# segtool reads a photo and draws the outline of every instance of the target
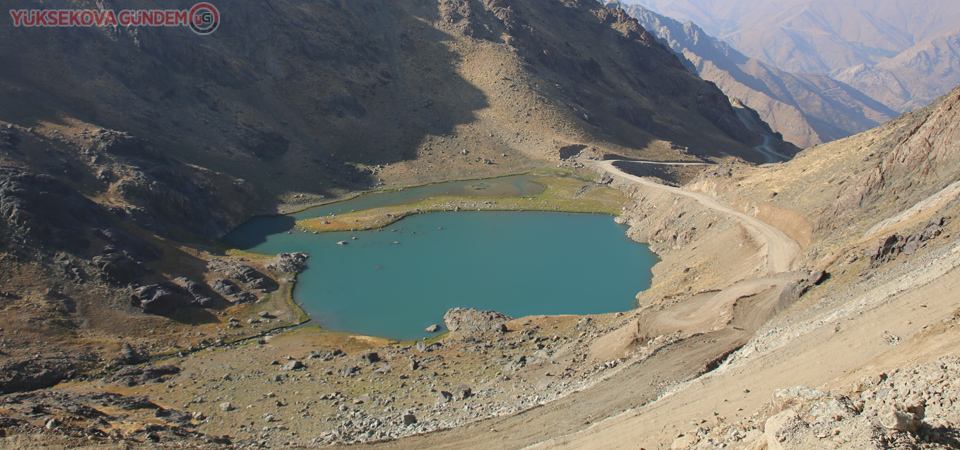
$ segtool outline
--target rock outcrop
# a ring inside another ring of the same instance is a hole
[[[845,183],[834,203],[825,210],[818,220],[817,227],[826,231],[843,225],[852,219],[877,216],[886,217],[881,211],[904,210],[940,191],[956,181],[960,168],[960,88],[956,88],[926,108],[907,114],[887,124],[877,132],[888,134],[882,147],[877,149],[878,157],[862,162],[864,167],[857,171],[858,175],[852,180]]]
[[[17,167],[2,166],[0,170],[0,216],[3,222],[0,227],[0,233],[4,234],[5,240],[37,247],[49,246],[55,249],[78,253],[85,252],[91,243],[88,227],[110,228],[112,224],[110,217],[104,209],[58,179],[47,175],[38,175]]]
[[[70,357],[47,357],[7,358],[0,366],[0,394],[41,389],[55,385],[61,381],[71,378],[93,367],[97,360],[95,356],[87,354]]]
[[[226,260],[216,259],[208,262],[207,269],[214,274],[216,274],[240,284],[249,289],[276,290],[278,286],[275,281],[255,269],[236,260]]]
[[[722,424],[711,427],[700,426],[686,433],[675,442],[675,448],[694,450],[714,450],[726,448],[761,448],[765,445],[768,450],[798,448],[853,448],[876,449],[911,448],[955,448],[960,434],[955,422],[960,416],[960,392],[957,379],[960,374],[960,359],[954,356],[916,367],[864,378],[850,386],[846,393],[822,391],[799,386],[775,392],[773,402],[765,407],[763,414],[743,422]]]
[[[266,262],[265,267],[269,270],[278,272],[298,274],[307,268],[307,264],[308,254],[303,252],[297,252],[295,253],[281,253]]]
[[[167,282],[162,282],[135,288],[132,295],[132,304],[143,309],[145,312],[153,314],[168,314],[177,309],[193,305],[195,300],[179,287],[175,284]]]
[[[872,251],[868,255],[871,268],[875,268],[896,258],[902,254],[906,256],[912,255],[928,241],[937,237],[942,233],[942,229],[947,219],[942,217],[928,223],[915,233],[905,236],[895,233],[881,240],[878,246]]]
[[[204,292],[199,284],[181,276],[172,282],[161,282],[143,286],[135,287],[131,297],[133,305],[140,308],[145,312],[152,314],[167,315],[181,308],[194,307],[212,308],[217,306],[216,302]]]
[[[506,322],[513,320],[513,318],[504,314],[494,311],[487,311],[472,309],[454,308],[447,311],[444,317],[444,322],[447,329],[454,333],[462,335],[471,335],[482,334],[490,332],[495,333],[503,333],[507,331]]]

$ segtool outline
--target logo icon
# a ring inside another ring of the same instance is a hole
[[[220,21],[219,11],[211,3],[198,3],[192,7],[189,13],[189,18],[190,28],[196,33],[200,35],[207,35],[212,33],[218,28]]]

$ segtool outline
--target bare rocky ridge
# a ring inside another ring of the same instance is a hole
[[[896,111],[903,112],[922,107],[954,88],[960,81],[957,63],[957,23],[960,13],[957,3],[947,0],[912,1],[904,0],[868,4],[819,0],[735,1],[639,0],[635,2],[658,13],[684,22],[691,21],[703,27],[709,34],[727,42],[742,53],[784,71],[802,74],[825,74],[860,91]]]
[[[802,148],[846,137],[876,127],[899,114],[852,87],[821,74],[794,74],[777,69],[755,59],[749,58],[727,44],[708,35],[694,23],[683,24],[637,5],[629,5],[625,9],[660,40],[686,59],[700,76],[717,84],[728,96],[737,98],[760,113],[761,118],[788,141]]]
[[[66,28],[48,30],[38,39],[9,26],[0,33],[9,45],[0,50],[0,57],[20,63],[0,69],[0,89],[7,101],[0,108],[0,120],[30,127],[57,115],[129,133],[188,163],[246,180],[262,191],[260,207],[275,209],[278,204],[314,202],[358,189],[508,173],[536,161],[553,160],[562,146],[604,142],[656,155],[664,142],[676,141],[706,156],[755,158],[744,144],[757,138],[737,122],[723,95],[714,87],[684,72],[679,63],[631,18],[591,1],[447,0],[435,3],[323,0],[307,7],[295,2],[223,5],[225,20],[213,39],[200,40],[189,30]],[[148,201],[151,192],[123,186],[129,196]],[[48,7],[72,8],[77,2],[60,0]],[[96,84],[77,74],[97,73]],[[84,46],[64,47],[66,42],[85,42]],[[135,2],[123,5],[130,10],[142,6]]]

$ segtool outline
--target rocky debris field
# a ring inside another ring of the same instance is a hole
[[[209,436],[227,435],[234,444],[255,446],[320,445],[379,441],[450,428],[488,418],[513,414],[541,405],[585,388],[615,372],[626,360],[596,361],[588,354],[595,340],[624,324],[621,313],[595,317],[536,317],[514,320],[493,311],[457,310],[447,316],[460,318],[459,324],[449,328],[464,328],[462,332],[443,335],[442,340],[383,346],[366,338],[331,333],[309,327],[256,340],[212,349],[150,365],[125,367],[97,382],[78,384],[42,394],[82,400],[108,391],[132,395],[171,411],[184,420],[165,432],[180,433],[180,427],[202,440]],[[124,417],[123,440],[164,443],[174,437],[163,434],[143,416]],[[29,412],[22,407],[5,410],[4,417],[19,417],[34,425],[24,428],[1,426],[8,433],[54,432],[43,428],[44,420],[60,417],[55,411]],[[120,427],[100,424],[99,428],[106,436],[115,436]],[[11,395],[0,402],[26,404],[28,397]],[[76,420],[78,431],[89,425],[84,420]]]
[[[59,391],[46,391],[5,397],[0,404],[0,436],[43,434],[75,439],[89,443],[145,443],[176,442],[195,445],[212,444],[230,444],[231,440],[224,436],[206,435],[195,430],[196,424],[203,416],[188,414],[178,410],[163,408],[144,396],[129,396],[106,392],[97,392],[81,394]],[[139,422],[146,425],[131,427],[131,422]]]
[[[842,448],[873,449],[891,449],[960,448],[960,356],[943,357],[935,362],[862,379],[840,392],[822,391],[801,386],[776,391],[772,401],[750,419],[735,423],[723,423],[723,417],[716,417],[715,425],[694,423],[691,430],[675,439],[671,448],[696,450],[742,448],[775,450],[797,448],[837,449]]]

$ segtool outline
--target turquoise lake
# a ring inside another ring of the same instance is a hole
[[[228,236],[225,241],[241,249],[262,254],[303,251],[309,252],[308,269],[299,276],[294,298],[317,324],[328,329],[401,340],[419,339],[429,335],[423,329],[432,324],[443,324],[442,317],[449,308],[459,307],[496,310],[515,317],[532,315],[593,314],[627,311],[635,306],[635,294],[648,288],[656,256],[644,246],[625,237],[626,227],[616,224],[611,216],[584,214],[472,211],[423,214],[406,218],[380,231],[322,233],[318,235],[292,230],[295,217],[287,216],[256,219]],[[356,200],[335,205],[342,210],[369,208],[350,204]],[[295,218],[323,215],[331,212],[311,210]]]

